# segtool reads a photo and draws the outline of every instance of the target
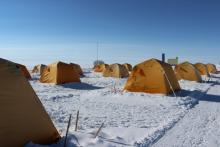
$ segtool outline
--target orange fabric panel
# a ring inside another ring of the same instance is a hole
[[[132,66],[133,65],[126,63],[122,65],[129,71],[132,71]]]
[[[76,71],[79,75],[83,75],[83,73],[82,69],[80,65],[74,63],[70,63],[70,65],[72,65],[74,69],[75,71],[76,69]]]
[[[73,67],[72,65],[61,62],[57,62],[49,65],[45,68],[41,76],[40,81],[40,82],[44,83],[48,83],[61,84],[73,82],[80,82],[80,76],[77,72]]]
[[[42,73],[40,78],[40,82],[45,83],[55,83],[56,85],[57,81],[57,64],[55,63],[56,64],[51,64],[47,66],[44,69]]]
[[[1,101],[0,106],[1,119],[0,124],[0,145],[3,147],[23,147],[27,142],[31,141],[35,143],[42,144],[50,144],[56,142],[60,137],[60,136],[53,124],[49,116],[29,83],[16,67],[16,64],[0,58],[0,97]]]
[[[98,64],[93,68],[94,72],[104,72],[105,69],[109,67],[109,65],[107,64]]]
[[[172,93],[172,90],[167,79],[167,78],[169,79],[170,83],[172,86],[174,91],[180,90],[180,86],[178,82],[174,72],[171,66],[168,64],[155,59],[150,59],[139,64],[134,67],[125,85],[124,89],[128,91],[135,92],[157,93],[166,94]],[[166,79],[165,73],[167,77]]]
[[[72,65],[60,62],[58,62],[57,67],[58,71],[57,69],[57,83],[55,84],[61,84],[73,82],[80,82],[80,76],[76,70],[74,70]]]
[[[174,69],[175,75],[178,81],[182,79],[179,73],[175,70]]]
[[[120,78],[124,78],[129,76],[129,73],[127,69],[123,66],[119,64],[112,64],[103,71],[103,76],[106,77],[111,77]]]
[[[206,65],[202,63],[198,63],[194,64],[194,65],[198,71],[199,71],[201,75],[205,75],[209,76],[209,73]]]
[[[208,64],[206,65],[209,73],[216,73],[217,71],[217,69],[215,65],[213,64]]]
[[[192,64],[188,62],[186,62],[176,65],[175,70],[175,72],[180,76],[180,80],[181,79],[192,81],[202,82],[202,79],[200,73]]]
[[[27,66],[25,66],[21,64],[16,63],[17,69],[18,67],[23,75],[24,76],[28,79],[31,79],[31,76],[26,67]]]

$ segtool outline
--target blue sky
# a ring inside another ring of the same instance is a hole
[[[150,58],[160,58],[162,51],[166,53],[167,58],[179,57],[181,61],[188,60],[192,62],[208,62],[219,63],[220,25],[220,2],[217,0],[124,0],[10,0],[0,1],[0,53],[1,57],[30,65],[41,63],[49,63],[59,60],[76,62],[86,66],[91,65],[96,58],[96,43],[99,42],[99,57],[108,63],[120,62],[118,63],[129,62],[134,64]]]

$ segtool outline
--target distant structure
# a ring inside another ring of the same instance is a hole
[[[165,62],[165,53],[162,53],[162,62]]]
[[[178,63],[178,57],[174,58],[176,59],[169,59],[167,60],[168,64],[173,65],[177,65]]]

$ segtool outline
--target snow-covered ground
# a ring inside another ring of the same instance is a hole
[[[104,78],[99,73],[93,73],[88,68],[85,72],[85,77],[81,78],[82,83],[75,83],[60,85],[43,84],[38,81],[39,75],[33,75],[35,79],[30,82],[60,133],[65,135],[69,114],[73,116],[68,139],[68,146],[98,146],[102,147],[123,146],[150,146],[154,144],[160,146],[164,144],[167,146],[174,145],[168,135],[172,134],[172,130],[178,128],[178,124],[184,123],[184,120],[187,119],[186,125],[179,125],[183,132],[177,130],[180,134],[179,144],[176,146],[182,145],[187,137],[189,131],[194,132],[192,128],[200,127],[205,130],[197,133],[202,136],[205,131],[208,138],[209,133],[213,132],[215,127],[219,128],[219,123],[220,117],[217,117],[220,107],[220,103],[216,102],[212,102],[212,100],[220,101],[220,95],[218,82],[220,82],[220,75],[213,75],[217,77],[212,79],[212,81],[208,83],[199,83],[187,81],[180,81],[182,91],[177,93],[177,97],[142,93],[137,93],[123,92],[123,87],[127,79]],[[74,132],[76,113],[78,109],[80,113],[79,124],[79,130]],[[94,138],[96,132],[103,122],[104,126],[97,138]],[[216,133],[212,134],[214,143],[220,134],[220,129]],[[214,120],[216,122],[206,128],[202,125]],[[53,147],[63,146],[63,139]],[[202,124],[200,126],[196,126],[197,122]],[[174,133],[173,137],[177,137],[178,134]],[[33,147],[34,145],[30,144],[26,146]],[[209,127],[211,131],[207,132],[206,131]],[[194,144],[186,144],[186,146],[190,146]],[[197,120],[196,116],[202,118]],[[193,139],[189,141],[198,141]],[[188,131],[184,127],[188,127]],[[210,107],[208,104],[205,103],[210,103]],[[214,112],[213,116],[210,115]],[[205,118],[202,116],[208,116]]]

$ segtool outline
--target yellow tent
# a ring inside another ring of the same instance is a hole
[[[21,64],[15,63],[17,68],[21,71],[22,75],[28,79],[31,79],[31,76],[26,67],[27,66],[25,66]]]
[[[210,76],[206,65],[202,63],[198,63],[194,64],[194,65],[198,71],[199,71],[201,75],[205,75]]]
[[[0,125],[0,146],[5,147],[23,147],[27,142],[31,141],[38,144],[50,144],[56,142],[60,137],[49,116],[29,83],[16,67],[15,63],[2,59],[0,59],[0,101],[1,99],[0,106],[0,113],[1,118]]]
[[[107,68],[104,70],[103,75],[105,77],[111,77],[120,78],[124,78],[129,76],[129,73],[127,69],[123,66],[119,64],[113,64],[111,65]]]
[[[83,75],[83,72],[81,66],[79,64],[71,63],[69,64],[72,65],[74,69],[75,70],[76,70],[79,75]]]
[[[93,69],[95,73],[96,72],[102,72],[107,68],[110,66],[107,64],[98,64],[96,65],[95,65]]]
[[[176,78],[180,80],[181,79],[192,81],[202,82],[202,80],[201,76],[199,72],[192,64],[188,62],[184,62],[184,63],[179,64],[175,66],[175,70],[174,70],[177,75],[178,75],[180,76]]]
[[[51,64],[46,67],[43,72],[40,79],[40,82],[44,83],[48,83],[61,84],[73,82],[80,82],[80,77],[76,70],[75,71],[72,65],[61,62],[57,62],[52,64]]]
[[[217,69],[215,65],[213,64],[208,64],[206,65],[209,73],[216,73],[217,71]]]
[[[32,73],[40,73],[40,75],[41,75],[44,69],[45,67],[46,69],[46,65],[42,64],[41,64],[34,66],[34,67],[32,71]]]
[[[132,65],[128,63],[126,63],[122,65],[126,67],[125,68],[129,71],[132,71]]]
[[[177,80],[174,72],[172,68],[169,64],[165,63],[162,62],[156,59],[150,59],[139,64],[134,67],[128,79],[124,88],[125,90],[133,92],[137,92],[156,93],[167,94],[172,93],[172,89],[173,88],[174,91],[180,90],[180,86]],[[172,85],[172,88],[169,86]]]

